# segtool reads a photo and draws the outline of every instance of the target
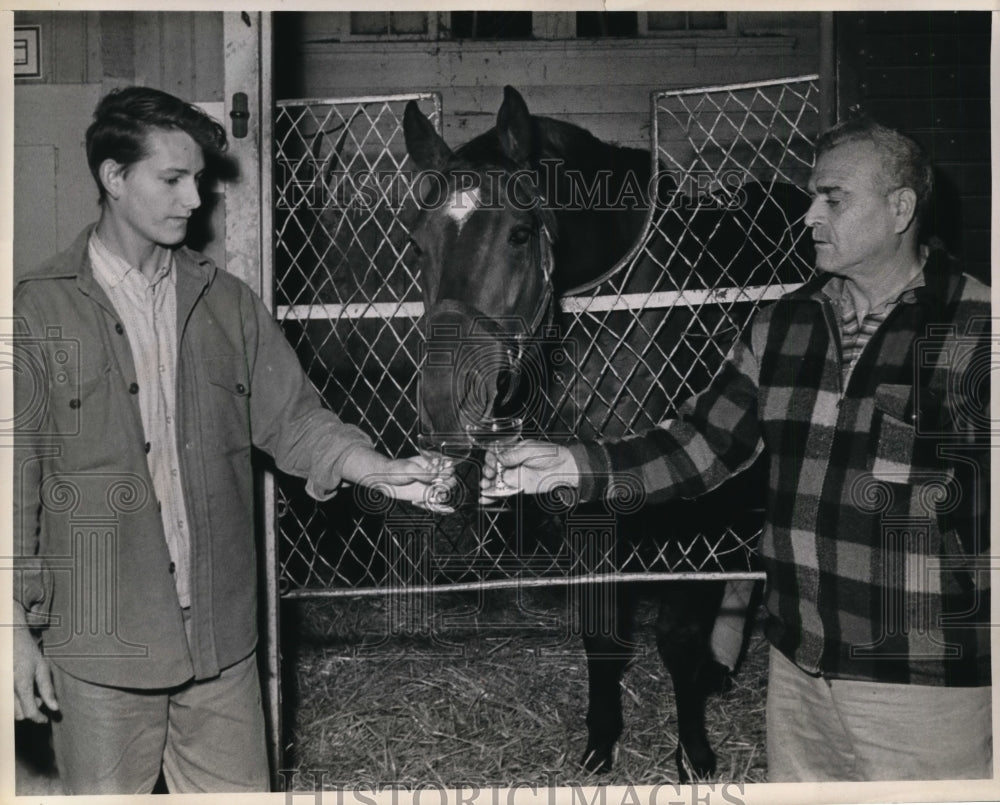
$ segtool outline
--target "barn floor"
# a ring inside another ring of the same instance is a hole
[[[675,782],[676,717],[670,680],[656,653],[653,630],[656,612],[651,601],[640,605],[637,639],[641,647],[622,684],[626,726],[611,774],[588,776],[576,765],[585,743],[586,665],[579,639],[564,634],[565,589],[546,590],[500,591],[472,597],[449,593],[415,598],[408,607],[382,597],[285,602],[283,634],[286,715],[285,778],[287,787],[298,791],[335,787],[531,785],[536,786],[656,784]],[[763,723],[768,648],[756,623],[733,691],[710,700],[707,715],[709,736],[718,756],[717,782],[766,782]],[[16,794],[55,795],[63,792],[48,749],[48,729],[20,723],[16,729]],[[433,636],[392,636],[396,624],[440,623]]]
[[[411,786],[499,785],[648,784],[675,782],[676,718],[670,679],[657,654],[653,629],[656,613],[651,601],[640,606],[637,655],[622,684],[626,725],[612,773],[597,776],[587,775],[576,765],[585,744],[586,663],[579,639],[564,636],[565,589],[546,591],[526,591],[519,604],[513,591],[489,593],[481,600],[452,594],[415,600],[412,605],[440,620],[462,621],[423,638],[379,638],[391,618],[399,616],[399,607],[382,599],[313,601],[296,604],[286,620],[298,623],[299,636],[292,678],[286,680],[286,779],[296,791],[342,785],[381,786],[392,784]],[[743,665],[731,693],[710,699],[707,718],[710,740],[718,755],[717,782],[765,782],[764,724],[767,648],[758,623],[754,625]]]

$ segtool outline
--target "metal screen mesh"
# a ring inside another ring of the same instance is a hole
[[[546,432],[554,434],[611,435],[646,429],[707,384],[756,308],[806,279],[812,266],[800,220],[818,121],[818,79],[810,76],[781,81],[656,94],[653,98],[652,142],[659,203],[650,208],[644,237],[607,277],[562,299],[562,333],[577,371],[556,371]],[[374,98],[280,101],[276,118],[275,313],[312,380],[331,408],[375,437],[378,448],[392,455],[412,454],[418,424],[416,402],[421,347],[419,285],[410,264],[407,223],[414,209],[413,170],[406,156],[401,123],[405,102],[417,99],[440,129],[440,100],[434,93]],[[683,504],[675,523],[688,522],[663,540],[638,540],[622,553],[616,513],[550,511],[542,500],[514,498],[504,509],[465,507],[460,516],[436,517],[351,490],[319,505],[307,497],[299,480],[278,478],[276,498],[280,582],[285,596],[349,594],[597,580],[745,574],[753,570],[752,544],[760,527],[761,512],[753,507]]]

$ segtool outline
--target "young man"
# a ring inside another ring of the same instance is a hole
[[[648,433],[620,440],[559,446],[527,442],[495,457],[531,494],[573,487],[584,501],[607,495],[616,477],[633,475],[653,500],[696,497],[747,467],[763,452],[769,465],[770,488],[760,553],[767,575],[767,636],[772,644],[767,716],[769,778],[773,781],[868,780],[990,777],[992,760],[988,564],[990,326],[990,289],[954,268],[946,254],[923,243],[921,224],[931,197],[933,170],[915,141],[866,119],[840,124],[820,137],[810,187],[813,200],[805,220],[815,241],[817,278],[759,313],[709,388],[685,405],[677,418]],[[487,495],[495,471],[487,468],[482,485]]]
[[[102,99],[86,136],[88,162],[100,192],[100,218],[66,251],[18,280],[14,312],[19,319],[15,480],[15,623],[40,628],[41,646],[27,628],[15,629],[15,716],[41,722],[51,715],[56,760],[67,794],[149,793],[162,770],[171,792],[268,790],[268,770],[264,724],[255,656],[257,611],[251,448],[261,448],[283,471],[305,478],[311,496],[326,500],[345,482],[378,486],[386,495],[434,508],[434,494],[453,480],[423,459],[391,460],[375,451],[369,438],[325,409],[272,317],[249,288],[182,244],[191,214],[200,205],[199,184],[208,160],[219,158],[227,145],[223,128],[195,107],[158,90],[131,86]]]

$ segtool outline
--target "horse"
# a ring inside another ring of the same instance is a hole
[[[420,209],[410,234],[423,296],[426,357],[420,369],[419,404],[421,431],[439,444],[453,443],[477,423],[514,415],[532,421],[550,437],[612,437],[653,427],[672,411],[670,380],[662,377],[687,323],[664,324],[662,310],[629,314],[633,327],[570,326],[560,314],[558,300],[573,289],[596,287],[623,260],[643,233],[650,207],[691,206],[689,237],[676,233],[668,250],[690,275],[697,249],[714,238],[736,252],[750,242],[750,230],[770,231],[754,254],[781,241],[788,221],[804,214],[809,199],[796,188],[782,188],[780,203],[759,205],[751,220],[740,214],[748,198],[761,202],[764,189],[749,184],[705,202],[692,200],[670,177],[655,175],[649,152],[604,142],[575,124],[531,114],[521,94],[508,85],[493,128],[452,151],[413,101],[405,107],[403,127],[409,157],[423,175]],[[706,697],[726,689],[731,680],[711,655],[708,639],[721,595],[720,582],[662,582],[656,643],[674,684],[680,740],[674,757],[681,781],[714,775],[717,759],[707,737],[704,719]],[[580,764],[589,772],[602,773],[612,769],[614,748],[623,730],[621,679],[632,654],[635,583],[584,586],[579,617],[588,666],[587,742]],[[664,544],[663,523],[674,523],[677,534],[694,533],[701,522],[681,524],[690,511],[632,504],[614,512],[621,542]],[[648,290],[664,280],[657,260],[636,260],[624,289]],[[712,374],[692,361],[680,373],[704,375],[694,382],[708,382]],[[702,271],[705,288],[722,281],[717,271]],[[740,279],[748,280],[759,264],[751,255]],[[551,371],[554,347],[563,355],[561,371]],[[740,492],[751,497],[763,492],[755,480]],[[617,348],[636,338],[646,341],[633,350]],[[737,504],[731,493],[720,508],[727,513]],[[462,347],[474,343],[471,360],[461,360]],[[655,342],[658,366],[650,358],[649,343]],[[641,394],[623,395],[624,387],[643,389]],[[614,371],[605,371],[610,355]]]

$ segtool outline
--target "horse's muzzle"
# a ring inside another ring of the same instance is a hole
[[[507,336],[494,321],[459,302],[447,300],[432,307],[426,315],[424,326],[426,349],[419,380],[419,395],[422,432],[446,443],[467,439],[468,430],[495,413],[497,406],[509,392],[514,359],[513,349]]]

